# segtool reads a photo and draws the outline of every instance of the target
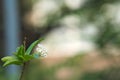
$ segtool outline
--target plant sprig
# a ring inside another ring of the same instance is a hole
[[[30,61],[32,59],[37,58],[35,57],[40,55],[32,54],[31,54],[34,47],[44,39],[42,38],[43,39],[39,39],[35,41],[29,46],[27,50],[25,50],[25,45],[21,45],[21,46],[17,48],[16,52],[14,52],[12,56],[7,56],[2,58],[1,60],[4,62],[3,67],[5,67],[12,64],[19,65],[21,65],[25,63],[26,62]]]

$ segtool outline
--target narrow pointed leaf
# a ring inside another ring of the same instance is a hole
[[[24,55],[25,53],[25,48],[22,44],[19,48],[18,46],[16,53],[17,53],[16,56],[20,55]]]
[[[12,64],[19,65],[21,65],[23,63],[18,60],[8,60],[10,61],[6,61],[3,66],[4,67],[5,67]]]
[[[42,37],[41,39],[34,41],[27,50],[26,53],[28,55],[32,52],[33,48],[40,42],[44,39]]]
[[[18,64],[18,65],[23,63],[20,61],[20,60],[13,56],[8,56],[1,59],[3,60],[1,61],[5,62],[3,66],[3,67],[7,66],[11,64]]]
[[[8,60],[11,60],[15,58],[16,57],[10,56],[5,56],[7,57],[3,57],[1,60],[4,62]]]

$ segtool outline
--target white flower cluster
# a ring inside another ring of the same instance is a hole
[[[35,50],[40,57],[46,57],[47,55],[47,50],[43,45],[39,44],[37,45]]]

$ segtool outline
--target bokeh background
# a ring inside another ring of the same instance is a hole
[[[44,58],[41,58],[37,60],[32,60],[28,66],[26,72],[24,76],[24,80],[120,80],[120,23],[120,0],[0,0],[0,58],[1,58],[7,55],[11,55],[19,45],[23,43],[25,36],[26,38],[26,45],[27,47],[34,41],[39,38],[43,37],[46,38],[40,43],[47,48],[48,52],[48,56]],[[2,67],[3,62],[0,62],[0,80],[18,80],[20,73],[21,68],[16,66],[12,66],[5,68]]]

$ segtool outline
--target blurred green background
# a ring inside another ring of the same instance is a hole
[[[48,50],[48,56],[44,58],[39,58],[41,59],[31,61],[27,66],[24,77],[24,80],[120,80],[120,24],[120,0],[15,0],[18,2],[16,2],[18,7],[16,11],[18,11],[17,16],[15,17],[19,17],[18,21],[19,23],[19,27],[17,31],[19,31],[19,37],[14,39],[19,39],[18,45],[22,43],[24,39],[24,37],[27,37],[26,44],[27,48],[33,41],[41,37],[45,37],[45,40],[40,44],[43,44]],[[0,33],[1,31],[0,38],[0,58],[1,58],[6,55],[5,54],[7,47],[5,46],[6,42],[6,34],[5,30],[8,29],[8,32],[11,27],[7,28],[5,28],[6,21],[5,18],[6,16],[4,3],[6,3],[2,0],[0,0]],[[6,70],[6,68],[2,68],[2,62],[0,62],[0,80],[9,80],[6,76],[9,71]]]

